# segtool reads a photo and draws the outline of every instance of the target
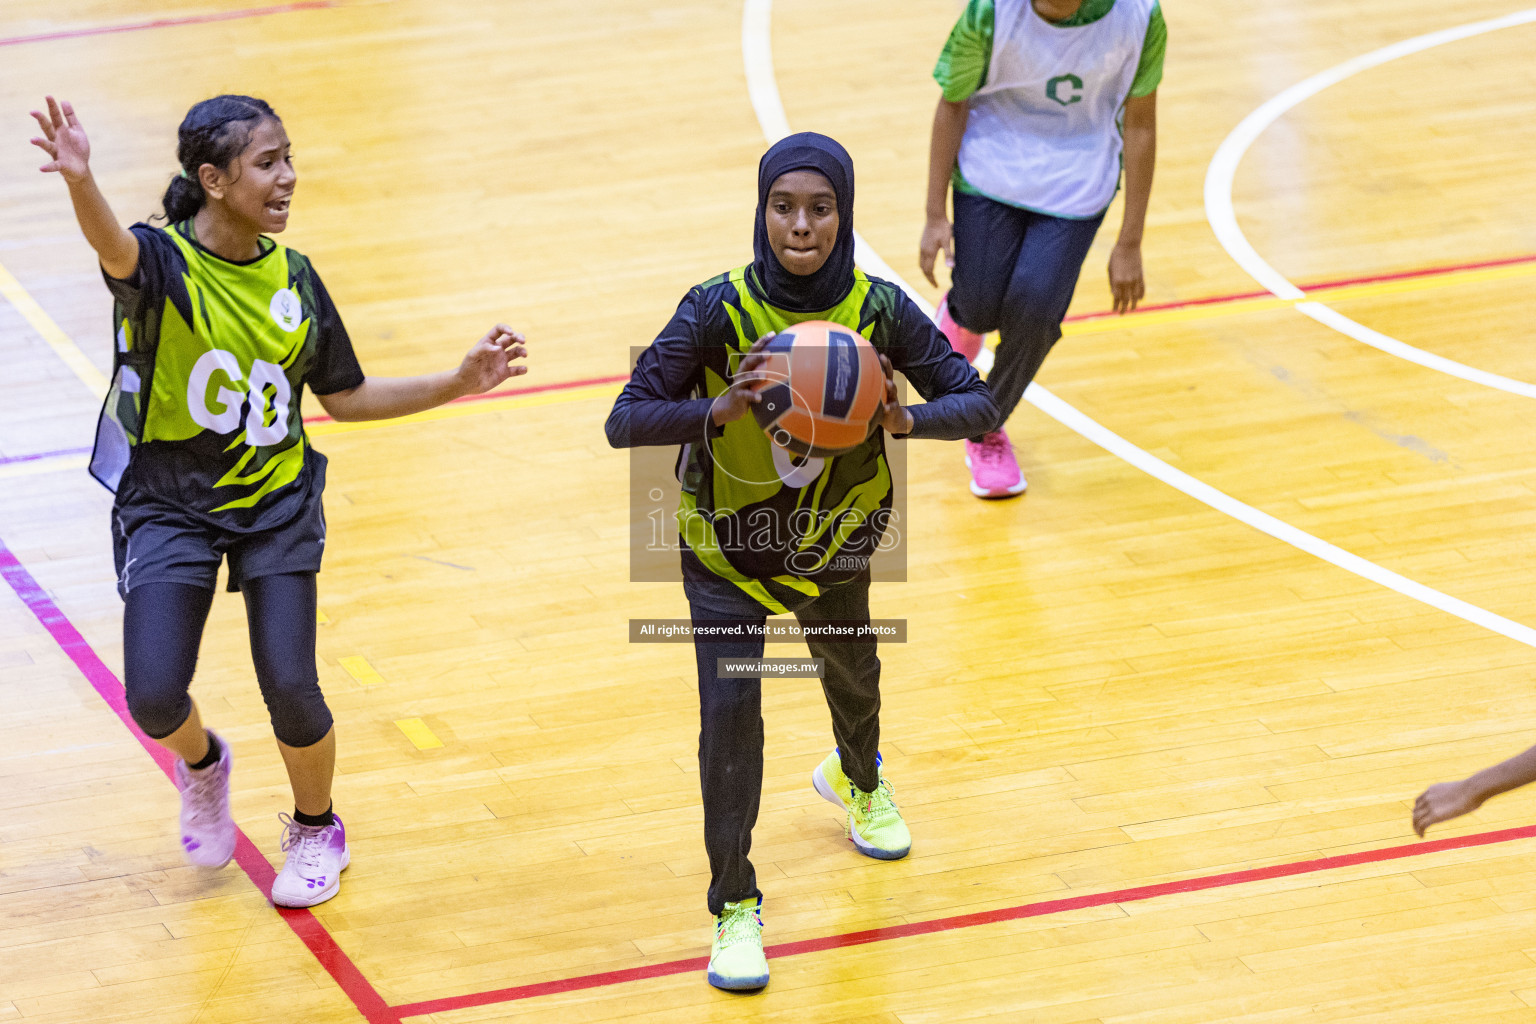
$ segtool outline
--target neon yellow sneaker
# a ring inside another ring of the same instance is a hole
[[[717,916],[707,977],[712,986],[727,990],[759,990],[769,982],[769,971],[762,942],[761,898],[736,903],[727,903],[722,913]]]
[[[835,749],[813,772],[813,786],[823,798],[844,808],[848,815],[848,835],[860,853],[877,859],[894,860],[907,856],[911,846],[911,835],[892,797],[893,789],[881,772],[877,789],[871,793],[858,790],[842,770],[839,751]]]

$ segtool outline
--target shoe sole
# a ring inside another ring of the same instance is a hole
[[[1004,489],[985,489],[978,487],[973,477],[969,485],[971,492],[976,496],[986,499],[995,499],[1013,497],[1023,493],[1027,487],[1027,480],[1021,475],[1019,483],[1012,488]],[[970,456],[965,456],[965,465],[969,471],[972,467]]]
[[[328,901],[333,898],[339,893],[340,879],[340,873],[348,868],[350,864],[350,848],[345,848],[342,863],[335,880],[325,889],[311,898],[305,899],[296,898],[291,901],[280,901],[278,897],[273,896],[272,901],[274,906],[296,909],[303,909],[312,907]]]
[[[218,870],[223,868],[230,863],[234,855],[234,846],[232,845],[228,854],[223,857],[223,859],[214,863],[204,863],[197,860],[193,859],[191,855],[184,854],[188,862],[194,866],[204,870]]]
[[[890,851],[873,846],[863,839],[851,825],[851,816],[848,806],[836,794],[825,778],[820,764],[813,772],[813,787],[817,793],[829,802],[837,806],[850,816],[847,828],[849,838],[859,852],[874,859],[887,860],[900,860],[910,853],[910,846],[899,851]]]
[[[730,991],[756,990],[763,988],[768,984],[769,978],[767,974],[751,978],[728,978],[717,974],[712,971],[707,971],[707,978],[710,985],[719,989]]]
[[[846,811],[847,806],[836,794],[825,778],[821,764],[813,772],[813,788],[822,798]]]

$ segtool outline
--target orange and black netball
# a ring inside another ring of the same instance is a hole
[[[765,349],[768,358],[755,373],[763,379],[757,388],[763,400],[753,407],[754,415],[771,442],[797,456],[828,457],[844,454],[863,443],[872,433],[880,413],[884,391],[884,375],[872,343],[852,329],[826,321],[809,321],[780,332]]]

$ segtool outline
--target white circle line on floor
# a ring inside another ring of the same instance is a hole
[[[1127,441],[1034,382],[1025,393],[1024,399],[1073,431],[1144,472],[1212,508],[1289,545],[1403,595],[1528,646],[1536,647],[1536,630],[1402,576],[1264,513],[1177,469]],[[749,95],[765,137],[772,143],[791,133],[776,79],[770,43],[772,0],[744,0],[742,31],[743,57]],[[856,259],[866,272],[898,284],[932,318],[935,309],[904,280],[856,233]]]
[[[1509,393],[1536,398],[1536,385],[1495,374],[1425,351],[1363,325],[1324,304],[1305,300],[1305,293],[1258,254],[1237,223],[1232,196],[1236,168],[1253,142],[1273,123],[1301,102],[1363,71],[1452,42],[1536,21],[1536,7],[1499,17],[1437,31],[1400,41],[1351,59],[1293,85],[1270,99],[1245,117],[1219,145],[1206,171],[1204,201],[1208,222],[1225,250],[1253,279],[1277,297],[1297,302],[1295,311],[1367,345],[1438,372]]]

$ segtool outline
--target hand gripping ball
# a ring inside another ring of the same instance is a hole
[[[884,399],[885,378],[874,346],[854,330],[826,321],[808,321],[779,332],[765,349],[769,359],[754,372],[762,379],[756,388],[762,399],[753,409],[755,418],[772,443],[798,456],[829,457],[846,453],[864,442],[874,430]]]

